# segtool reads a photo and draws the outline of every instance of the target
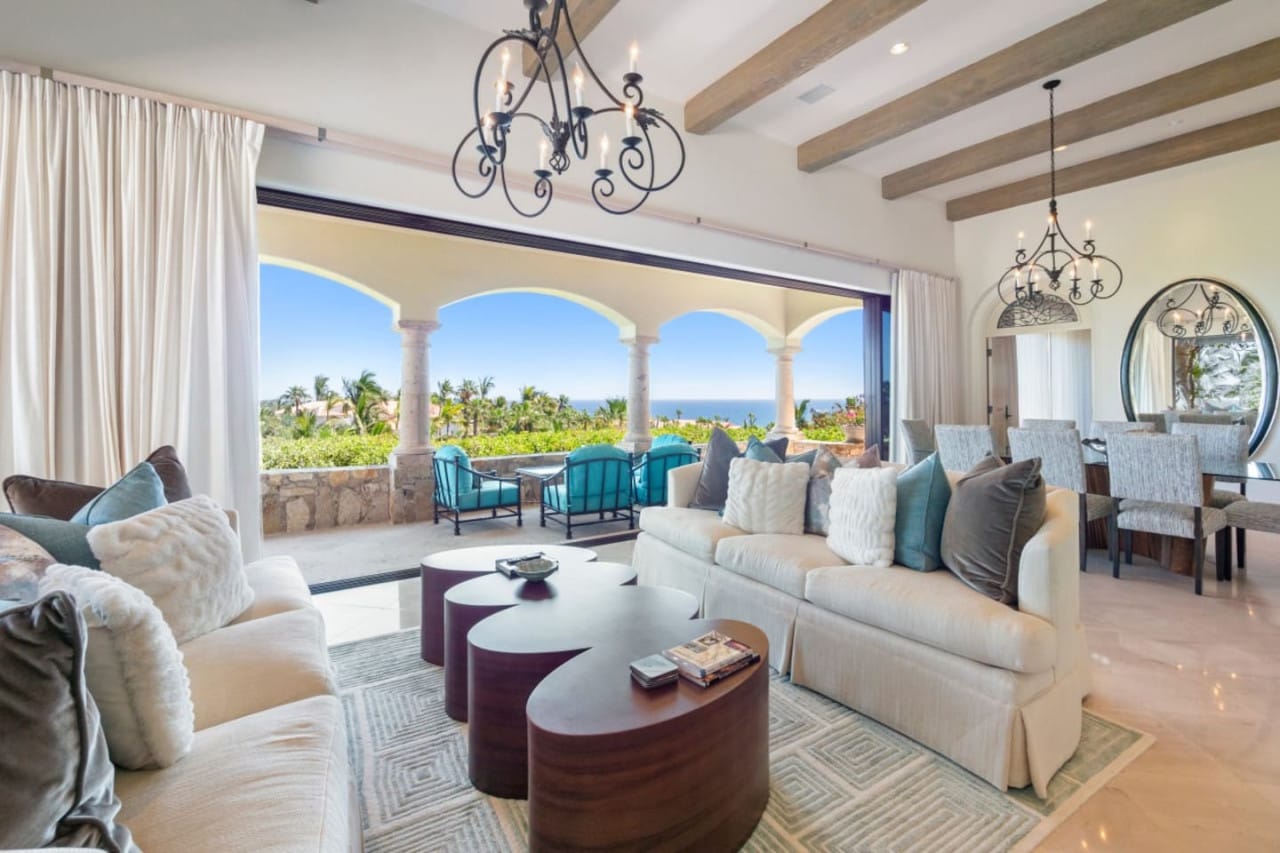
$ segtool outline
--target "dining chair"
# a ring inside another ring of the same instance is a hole
[[[1243,413],[1221,412],[1182,412],[1177,414],[1176,423],[1228,425],[1240,423],[1243,419]]]
[[[1204,470],[1214,473],[1215,480],[1238,484],[1239,491],[1215,488],[1210,492],[1209,505],[1223,510],[1232,504],[1247,500],[1245,478],[1224,473],[1236,469],[1242,470],[1248,465],[1250,428],[1239,424],[1204,423],[1179,420],[1172,425],[1172,433],[1176,435],[1193,435],[1197,438]],[[1245,532],[1243,528],[1236,528],[1237,565],[1243,568],[1245,556]]]
[[[945,470],[967,472],[988,455],[997,456],[993,432],[988,425],[939,425],[935,427],[934,433],[938,454]]]
[[[910,464],[917,464],[936,451],[933,431],[924,419],[904,419],[900,421],[907,447]]]
[[[1141,421],[1092,421],[1089,438],[1106,440],[1111,434],[1129,432],[1156,432],[1155,423]]]
[[[1108,465],[1113,506],[1109,527],[1114,578],[1120,578],[1121,530],[1125,533],[1126,562],[1132,561],[1132,535],[1134,531],[1192,539],[1194,546],[1194,588],[1197,595],[1202,594],[1206,535],[1216,534],[1217,577],[1226,580],[1230,543],[1226,514],[1222,509],[1206,506],[1198,441],[1192,435],[1113,433],[1108,437]]]
[[[1110,517],[1113,502],[1109,496],[1088,493],[1084,458],[1079,432],[1075,429],[1036,429],[1023,427],[1008,430],[1008,435],[1012,458],[1015,462],[1037,457],[1041,459],[1041,474],[1047,484],[1077,492],[1079,499],[1079,562],[1081,571],[1087,571],[1087,523]]]
[[[1138,413],[1137,418],[1138,422],[1145,423],[1151,423],[1155,432],[1160,433],[1164,433],[1168,432],[1168,418],[1166,414],[1161,411],[1156,413]]]
[[[1075,430],[1077,426],[1077,422],[1073,419],[1054,419],[1024,418],[1021,422],[1021,428],[1029,430]]]

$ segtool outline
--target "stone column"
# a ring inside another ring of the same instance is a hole
[[[795,421],[794,366],[794,356],[802,349],[797,345],[785,345],[768,349],[776,357],[776,378],[775,397],[777,410],[775,426],[771,434],[795,438],[801,436]]]
[[[394,524],[425,520],[432,516],[432,501],[434,484],[430,438],[430,391],[428,364],[429,334],[440,326],[434,321],[402,320],[397,324],[402,340],[402,366],[399,408],[399,444],[390,459],[391,477],[391,519]]]
[[[621,446],[628,451],[637,454],[647,451],[652,443],[650,424],[650,396],[648,347],[658,341],[658,336],[636,335],[630,338],[625,338],[620,341],[629,347],[629,375],[627,405],[628,429]]]

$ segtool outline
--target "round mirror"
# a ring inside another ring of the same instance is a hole
[[[1146,303],[1131,327],[1124,347],[1121,384],[1124,407],[1129,420],[1155,421],[1157,430],[1167,431],[1172,421],[1183,420],[1205,423],[1239,423],[1251,426],[1250,453],[1257,451],[1273,422],[1277,390],[1277,363],[1273,338],[1260,313],[1243,294],[1225,283],[1207,278],[1183,279],[1164,288]]]

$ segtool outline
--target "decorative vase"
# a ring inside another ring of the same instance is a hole
[[[865,434],[865,425],[858,425],[846,424],[842,426],[846,442],[859,443],[864,442]]]

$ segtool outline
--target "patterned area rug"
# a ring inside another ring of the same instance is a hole
[[[1051,783],[1049,801],[1040,800],[1030,789],[1002,793],[929,749],[837,703],[775,676],[770,689],[771,797],[765,814],[745,851],[986,851],[1029,850],[1154,741],[1152,737],[1086,712],[1081,747]],[[419,636],[416,629],[332,647],[331,652],[349,725],[351,758],[361,797],[364,836],[367,853],[387,851],[495,851],[528,849],[526,801],[496,799],[477,792],[468,781],[465,725],[452,721],[444,712],[443,670],[419,659]]]

